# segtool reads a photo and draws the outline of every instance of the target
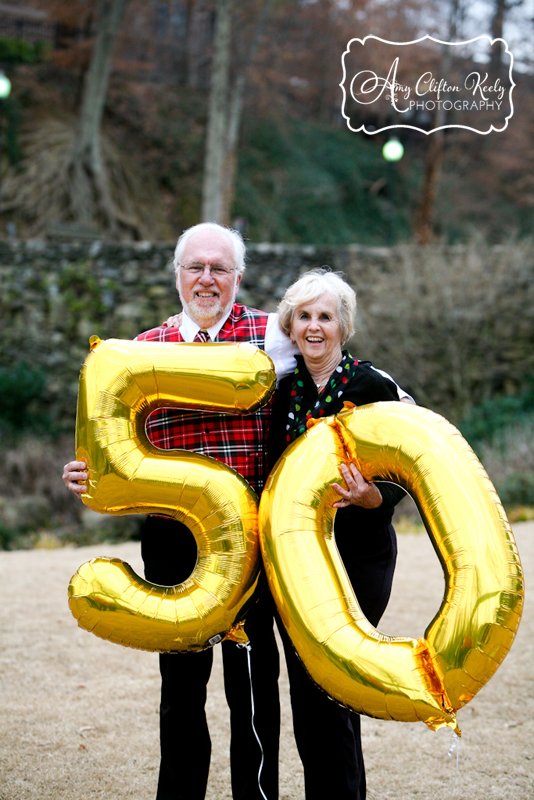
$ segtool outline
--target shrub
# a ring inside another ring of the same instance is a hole
[[[515,422],[494,433],[491,440],[476,444],[476,450],[503,503],[507,507],[522,506],[534,506],[534,412],[529,414],[522,413],[516,417]]]
[[[417,403],[439,412],[457,424],[478,406],[478,421],[481,425],[486,411],[483,404],[492,397],[503,397],[493,408],[503,416],[503,426],[516,414],[517,401],[506,399],[506,395],[525,396],[520,405],[532,408],[534,377],[534,257],[532,245],[529,241],[511,242],[497,248],[490,248],[483,242],[474,240],[469,245],[451,248],[438,246],[426,247],[405,246],[396,248],[380,270],[377,265],[368,274],[361,269],[359,254],[346,271],[350,282],[358,290],[359,300],[355,356],[368,358],[391,374],[403,388],[412,393]],[[489,424],[476,434],[486,434]]]
[[[0,521],[0,549],[5,550],[12,549],[13,545],[17,538],[19,532],[4,523]]]
[[[498,482],[496,487],[501,500],[503,504],[508,507],[523,506],[534,506],[534,472],[521,472],[519,473],[511,473],[502,480]]]
[[[485,401],[472,410],[462,421],[459,426],[462,433],[472,446],[476,447],[476,443],[491,442],[508,427],[519,423],[531,413],[534,408],[534,389],[529,389],[516,396],[500,396]]]
[[[65,489],[62,479],[63,465],[74,457],[74,447],[72,437],[53,438],[31,435],[20,437],[14,446],[0,448],[0,549],[16,549],[71,544],[81,546],[104,541],[117,542],[140,538],[140,531],[144,515],[113,516],[96,514],[90,511],[70,492]]]
[[[45,57],[51,48],[44,42],[37,42],[31,43],[20,39],[12,38],[0,38],[0,62],[12,64],[23,63],[36,63],[44,61]]]
[[[4,367],[0,368],[0,429],[5,437],[17,436],[25,430],[30,429],[37,430],[46,428],[48,420],[40,408],[40,403],[44,400],[46,393],[46,377],[44,371],[37,367],[33,367],[24,362],[18,362],[11,368]]]

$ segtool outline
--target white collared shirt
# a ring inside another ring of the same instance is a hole
[[[288,375],[293,373],[296,367],[295,356],[299,354],[299,350],[279,328],[277,313],[269,313],[265,335],[265,352],[273,362],[278,381]],[[201,328],[183,310],[182,315],[182,323],[180,327],[180,333],[185,342],[192,343]],[[216,324],[206,329],[212,340],[216,338],[226,321],[230,312]]]

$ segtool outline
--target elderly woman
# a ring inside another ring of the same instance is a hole
[[[341,347],[352,334],[356,307],[356,294],[338,274],[322,269],[316,269],[304,275],[289,288],[279,306],[279,326],[301,350],[295,373],[280,382],[274,409],[269,455],[273,465],[289,443],[305,432],[308,419],[339,413],[346,399],[357,405],[386,400],[399,400],[398,386],[385,374],[377,370],[367,361],[358,361]],[[288,667],[295,737],[304,769],[306,799],[364,800],[366,793],[365,773],[361,748],[359,716],[333,702],[309,678],[280,623]],[[333,505],[338,508],[335,520],[336,543],[363,613],[375,627],[386,607],[390,594],[396,558],[396,536],[391,522],[394,506],[405,494],[398,486],[365,481],[354,464],[340,466],[346,486],[334,485],[341,499]]]

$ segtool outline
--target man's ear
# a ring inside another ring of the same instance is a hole
[[[242,273],[239,273],[236,279],[235,292],[236,297],[237,295],[238,290],[242,277]]]

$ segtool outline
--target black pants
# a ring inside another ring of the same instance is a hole
[[[254,707],[254,727],[262,744],[260,749],[252,724],[252,704],[247,651],[232,642],[222,643],[225,693],[230,710],[231,732],[230,755],[233,799],[241,800],[277,800],[280,712],[278,689],[279,657],[273,628],[274,606],[269,595],[265,593],[248,613],[245,629],[251,644],[250,656]],[[213,653],[210,648],[199,653],[160,654],[160,667],[162,682],[160,713],[160,733],[161,755],[157,800],[204,800],[210,764],[211,742],[205,714],[206,690],[212,667]],[[148,517],[143,530],[141,547],[147,581],[173,586],[191,575],[196,560],[197,550],[192,534],[184,525],[168,518]]]
[[[306,800],[366,800],[366,781],[360,734],[360,716],[331,700],[309,677],[292,644],[281,622],[277,620],[284,646],[289,677],[295,739],[304,770]],[[376,532],[371,553],[358,554],[354,535],[345,537],[336,535],[336,542],[363,613],[375,627],[385,610],[390,596],[397,551],[394,527],[390,525]]]

